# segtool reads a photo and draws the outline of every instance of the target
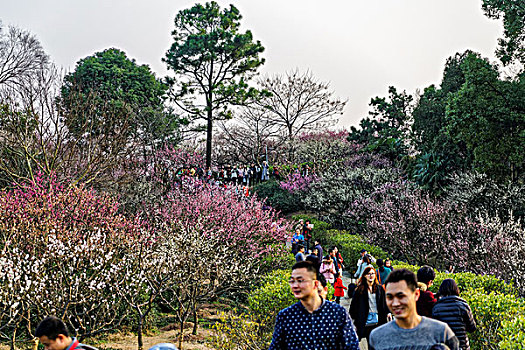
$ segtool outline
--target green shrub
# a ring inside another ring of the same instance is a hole
[[[472,350],[483,349],[499,349],[498,344],[502,341],[507,340],[506,336],[515,337],[523,336],[523,330],[518,332],[519,327],[524,324],[514,320],[519,316],[522,321],[525,314],[525,303],[522,298],[518,298],[513,295],[505,295],[492,292],[488,295],[482,290],[476,290],[472,289],[464,292],[461,296],[467,301],[471,308],[477,323],[477,330],[469,335]],[[518,349],[510,345],[514,343],[510,339],[506,346],[507,349]]]
[[[288,191],[281,188],[280,189],[279,182],[272,180],[255,185],[252,190],[257,194],[258,198],[262,199],[267,198],[266,203],[282,213],[287,214],[301,209],[301,205],[297,195],[289,193]]]
[[[449,274],[442,272],[436,271],[436,276],[433,285],[429,288],[433,293],[437,293],[443,280],[450,278],[455,280],[461,293],[473,289],[483,292],[484,294],[488,294],[492,292],[508,295],[517,296],[517,291],[512,283],[508,283],[494,276],[488,275],[479,275],[467,272]],[[405,268],[417,274],[420,266],[410,265],[403,262],[395,261],[393,265],[394,269]]]
[[[501,322],[501,330],[499,335],[502,340],[499,344],[500,349],[505,350],[514,350],[516,349],[521,350],[525,349],[525,315],[518,315],[515,319],[511,320],[505,320]]]
[[[285,270],[290,269],[296,261],[294,257],[290,252],[288,248],[281,244],[275,245],[271,251],[271,253],[262,259],[260,265],[261,263],[260,273],[265,274],[271,272],[275,270]]]

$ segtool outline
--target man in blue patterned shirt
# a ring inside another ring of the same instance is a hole
[[[272,341],[269,350],[276,350],[284,349],[293,350],[330,350],[334,349],[359,350],[359,343],[355,329],[347,311],[341,306],[323,299],[319,296],[318,289],[319,282],[316,269],[310,261],[297,262],[293,267],[290,282],[291,291],[299,301],[293,305],[279,312],[276,319],[275,328]]]

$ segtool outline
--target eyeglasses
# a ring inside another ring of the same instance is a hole
[[[375,273],[371,272],[372,273],[369,273],[365,276],[375,276]]]
[[[296,279],[290,278],[292,279],[288,279],[290,280],[288,281],[290,285],[293,285],[297,283],[298,284],[302,284],[306,282],[312,281],[312,279],[306,280],[300,279]]]

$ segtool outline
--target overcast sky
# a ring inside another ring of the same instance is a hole
[[[267,60],[260,72],[273,74],[298,68],[303,71],[308,69],[320,80],[329,81],[336,95],[349,101],[338,125],[344,126],[357,125],[360,119],[367,115],[370,98],[376,96],[386,96],[389,84],[410,93],[440,81],[446,57],[470,48],[493,60],[498,37],[502,37],[502,26],[500,22],[487,19],[481,11],[481,0],[233,0],[227,1],[217,0],[223,7],[233,3],[243,15],[241,30],[251,30],[256,40],[260,40],[266,50],[263,55]],[[79,59],[110,47],[120,48],[141,64],[148,64],[160,78],[168,73],[161,59],[170,46],[174,15],[180,10],[191,7],[196,1],[166,0],[0,0],[0,18],[4,25],[13,24],[32,31],[42,43],[46,51],[58,65],[72,70]]]

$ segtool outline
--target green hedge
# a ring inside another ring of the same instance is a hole
[[[444,279],[450,278],[455,280],[461,293],[474,289],[482,292],[488,294],[492,292],[509,295],[517,296],[517,291],[512,283],[508,283],[494,276],[488,275],[478,275],[470,272],[448,274],[443,272],[436,271],[436,277],[433,284],[429,289],[436,294]],[[403,263],[404,262],[395,261],[393,266],[396,268],[406,268],[417,274],[420,267]]]
[[[507,350],[515,350],[513,349],[524,350],[525,348],[525,315],[520,315],[511,320],[503,320],[501,323],[500,338],[503,340],[499,343],[500,349]]]
[[[469,335],[472,350],[493,349],[523,349],[523,341],[518,341],[525,336],[525,330],[518,328],[523,325],[523,318],[525,315],[525,303],[522,298],[518,298],[513,295],[507,295],[495,293],[486,294],[484,290],[478,290],[472,289],[460,294],[467,301],[471,308],[477,323],[477,330]]]

